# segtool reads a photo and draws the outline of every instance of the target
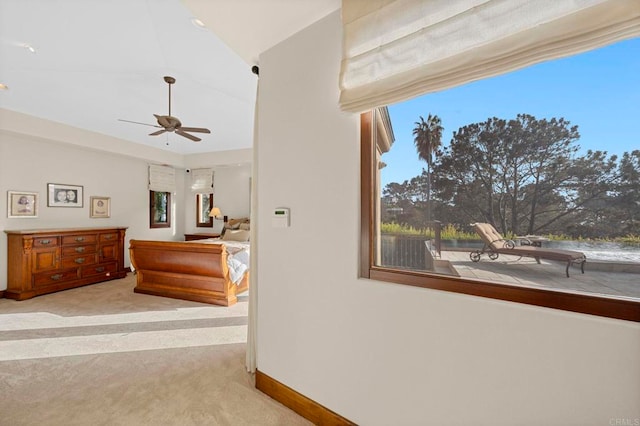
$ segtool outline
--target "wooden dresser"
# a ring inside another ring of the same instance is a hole
[[[35,296],[94,283],[125,277],[124,258],[125,227],[110,227],[106,228],[81,228],[26,230],[4,230],[8,237],[8,269],[7,274],[8,282],[4,297],[19,300],[29,299]]]

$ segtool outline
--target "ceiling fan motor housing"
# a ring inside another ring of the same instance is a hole
[[[172,131],[181,127],[182,124],[181,124],[180,120],[175,117],[171,116],[160,116],[156,115],[157,121],[159,125],[163,127],[168,131]]]

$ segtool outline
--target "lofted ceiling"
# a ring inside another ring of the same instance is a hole
[[[0,92],[0,107],[141,144],[182,154],[190,154],[252,147],[253,117],[257,76],[251,72],[251,65],[258,65],[259,54],[341,6],[339,0],[7,0],[0,0],[0,82],[9,88]],[[157,128],[120,121],[124,119],[156,126],[154,114],[168,114],[168,86],[163,77],[168,75],[175,78],[171,96],[171,115],[179,118],[185,127],[207,127],[212,134],[193,133],[203,141],[194,142],[171,132],[149,137]],[[192,23],[195,17],[204,23],[204,29]]]

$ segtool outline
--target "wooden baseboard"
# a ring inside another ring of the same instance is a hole
[[[316,425],[356,425],[354,423],[301,394],[256,369],[256,382],[255,387],[259,390],[292,410]]]
[[[4,290],[0,290],[0,299],[3,298],[4,298],[5,291]]]

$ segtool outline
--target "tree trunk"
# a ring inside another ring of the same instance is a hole
[[[431,199],[430,195],[431,191],[431,161],[427,161],[427,215],[427,222],[428,226],[430,226],[431,218]]]
[[[511,229],[514,234],[518,235],[519,222],[518,217],[518,213],[517,209],[519,190],[518,182],[518,178],[517,167],[514,173],[513,184],[513,192],[511,202]]]
[[[529,224],[527,234],[531,235],[535,234],[535,215],[539,190],[539,175],[536,175],[536,180],[534,186],[534,191],[532,199],[530,212],[529,219]]]

